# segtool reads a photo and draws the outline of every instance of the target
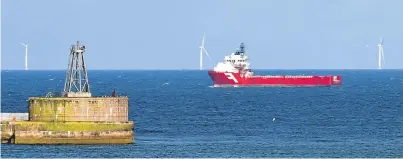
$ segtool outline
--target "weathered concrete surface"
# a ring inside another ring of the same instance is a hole
[[[19,131],[103,131],[107,130],[112,131],[128,131],[133,129],[134,124],[132,121],[124,122],[43,122],[23,121],[19,121],[21,122],[16,122],[16,129]]]
[[[29,144],[127,144],[134,143],[134,122],[39,122],[21,121],[19,122],[2,122],[2,143]]]
[[[51,131],[17,131],[15,136],[15,144],[129,144],[134,143],[133,135],[133,131],[100,131],[96,132],[74,131],[55,131],[57,132]]]
[[[23,144],[27,145],[42,144],[50,144],[54,145],[65,144],[86,145],[101,144],[130,144],[134,142],[135,141],[131,138],[111,138],[107,139],[95,138],[90,139],[82,138],[78,138],[74,139],[70,138],[43,138],[39,139],[23,138],[19,138],[19,140],[16,140],[15,144]]]
[[[14,132],[15,128],[15,124],[14,123],[16,122],[10,121],[12,122],[6,121],[1,121],[1,143],[10,143],[14,141],[10,141],[14,138],[15,130]]]
[[[0,114],[1,116],[1,121],[25,121],[29,120],[29,114],[27,113],[2,113]]]
[[[127,144],[134,143],[134,123],[128,120],[128,97],[29,97],[29,115],[23,114],[8,114],[1,123],[1,143],[28,144]],[[25,117],[20,120],[15,116]],[[28,121],[24,118],[30,117]]]
[[[128,121],[128,97],[92,97],[88,98],[60,97],[29,97],[29,120],[32,121],[99,121]]]

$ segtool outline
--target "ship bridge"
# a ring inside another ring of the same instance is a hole
[[[248,69],[249,65],[248,58],[245,54],[245,48],[244,43],[241,43],[238,50],[234,53],[233,52],[230,56],[226,56],[225,55],[224,62],[232,65],[235,67],[244,69]]]
[[[249,70],[249,65],[248,58],[245,54],[245,48],[244,43],[241,43],[238,50],[230,55],[224,57],[224,62],[222,62],[218,63],[214,69],[215,71],[226,72],[244,72],[247,70]]]

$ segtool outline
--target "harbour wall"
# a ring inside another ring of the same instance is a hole
[[[28,101],[29,103],[29,113],[6,113],[2,114],[1,129],[1,143],[26,144],[127,144],[134,143],[134,122],[128,120],[128,97],[30,97]]]
[[[1,126],[2,134],[2,143],[25,144],[125,144],[134,143],[134,123],[130,121],[124,122],[42,122],[20,121],[3,121]]]
[[[29,120],[32,121],[128,121],[128,97],[92,97],[88,98],[60,97],[52,97],[48,98],[44,97],[30,97],[28,101],[29,101]]]

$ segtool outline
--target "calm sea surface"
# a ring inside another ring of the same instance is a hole
[[[257,70],[254,74],[284,74],[295,75],[304,74],[327,75],[342,75],[343,85],[338,87],[279,88],[208,88],[213,84],[205,71],[101,71],[89,70],[90,85],[93,95],[110,95],[115,87],[118,95],[129,95],[130,120],[135,120],[135,143],[127,145],[19,145],[1,144],[1,157],[38,157],[42,158],[55,157],[218,157],[403,157],[403,70],[334,70],[330,71],[318,70],[279,71],[267,70]],[[29,96],[44,96],[49,92],[63,91],[65,71],[1,71],[1,112],[28,112],[27,100]]]

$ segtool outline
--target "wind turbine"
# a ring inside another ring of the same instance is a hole
[[[26,44],[19,42],[19,43],[25,47],[25,70],[28,70],[28,46],[31,44]]]
[[[200,49],[200,70],[203,70],[203,50],[204,52],[210,60],[211,60],[211,59],[208,53],[204,47],[204,39],[205,35],[203,33],[203,37],[201,46],[199,47]]]
[[[377,45],[378,47],[378,69],[382,69],[382,65],[386,62],[385,61],[383,49],[383,39],[381,36],[380,41],[381,42]]]

